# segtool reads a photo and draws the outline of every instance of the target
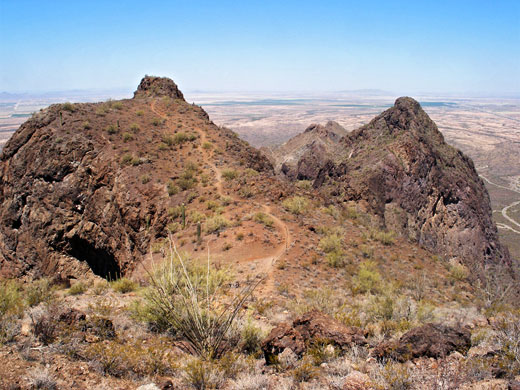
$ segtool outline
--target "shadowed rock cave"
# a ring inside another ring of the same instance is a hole
[[[115,280],[121,276],[121,270],[114,257],[108,250],[101,248],[97,248],[90,242],[77,236],[73,236],[68,242],[70,247],[69,254],[79,260],[87,263],[93,272],[95,274],[108,280]]]

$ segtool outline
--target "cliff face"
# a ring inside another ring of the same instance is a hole
[[[312,124],[302,133],[296,136],[279,146],[270,149],[266,153],[274,163],[275,169],[277,173],[282,173],[290,179],[305,180],[314,179],[325,162],[333,157],[338,151],[338,145],[340,138],[348,132],[337,123],[333,121],[329,121],[325,125],[317,124]]]
[[[348,134],[325,149],[317,145],[318,141],[314,139],[306,145],[298,145],[305,153],[300,154],[292,164],[292,170],[283,171],[289,179],[304,178],[314,180],[314,186],[326,196],[339,202],[350,201],[363,201],[377,217],[381,225],[397,232],[446,257],[456,257],[468,264],[510,261],[508,250],[499,244],[497,229],[492,221],[489,196],[470,159],[454,148],[448,145],[434,123],[415,100],[404,97],[397,99],[394,106],[373,119],[370,123]],[[321,139],[326,141],[330,139],[322,135]],[[294,139],[286,143],[294,144]]]
[[[112,278],[133,268],[149,250],[150,240],[167,235],[168,209],[177,205],[190,202],[190,191],[180,187],[171,192],[168,186],[184,174],[188,162],[202,167],[199,150],[203,136],[221,151],[220,161],[236,162],[269,172],[273,169],[268,161],[230,131],[216,127],[201,108],[187,103],[173,81],[164,78],[144,77],[133,99],[94,104],[54,105],[36,114],[19,128],[3,149],[0,160],[0,274],[14,276],[27,273],[69,276],[92,271],[98,275]],[[193,193],[199,184],[192,179]]]
[[[488,262],[510,262],[509,253],[499,244],[497,229],[492,221],[489,196],[470,159],[459,151],[448,145],[434,123],[415,100],[405,97],[397,99],[394,106],[373,119],[370,123],[344,137],[341,141],[343,155],[337,163],[328,163],[317,175],[314,186],[333,192],[339,200],[365,200],[386,227],[409,237],[424,246],[447,257],[457,257],[469,264]]]

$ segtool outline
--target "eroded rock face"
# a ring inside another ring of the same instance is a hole
[[[179,90],[177,85],[171,79],[164,77],[149,76],[145,76],[141,81],[137,89],[134,94],[134,98],[149,97],[160,97],[164,96],[169,97],[175,99],[180,99],[184,100],[184,97],[181,91]]]
[[[339,140],[348,132],[336,122],[330,121],[324,125],[318,124],[312,124],[302,133],[294,137],[280,146],[263,150],[272,161],[277,173],[282,173],[291,180],[314,180],[325,163],[339,152]]]
[[[94,104],[54,105],[36,114],[19,128],[5,146],[0,156],[0,276],[43,275],[65,279],[92,273],[110,279],[130,271],[148,254],[151,241],[167,236],[168,209],[189,202],[187,189],[170,196],[166,184],[177,179],[184,171],[186,160],[203,164],[199,150],[200,134],[204,134],[224,151],[218,158],[224,163],[270,171],[272,168],[267,160],[233,133],[216,127],[200,107],[186,103],[172,80],[145,76],[135,94],[136,98],[113,102]],[[184,119],[191,124],[181,130],[192,136],[194,140],[164,149],[164,135],[174,136],[177,129],[176,124]],[[167,118],[175,118],[175,122],[167,122]],[[174,99],[163,99],[165,95]]]
[[[344,349],[353,345],[365,345],[367,342],[362,330],[355,327],[348,327],[319,311],[315,310],[303,315],[294,320],[291,324],[287,323],[283,323],[272,330],[266,339],[262,342],[262,348],[267,363],[270,364],[276,362],[276,357],[286,349],[291,349],[299,358],[305,352],[310,343],[314,341],[325,342],[341,349]]]
[[[468,265],[476,264],[510,262],[508,251],[500,244],[496,227],[492,221],[489,196],[470,159],[459,151],[448,145],[434,123],[415,100],[406,97],[397,99],[394,106],[375,118],[368,124],[350,133],[341,140],[342,157],[327,162],[320,171],[313,185],[338,201],[362,200],[367,203],[370,210],[378,216],[382,226],[395,231],[448,258],[457,257]]]
[[[402,362],[420,357],[427,357],[438,358],[445,357],[452,352],[456,351],[465,354],[471,346],[471,334],[469,330],[464,328],[454,328],[439,324],[428,324],[413,329],[404,334],[398,341],[385,341],[378,345],[372,352],[373,356],[380,359],[387,358],[392,358]]]

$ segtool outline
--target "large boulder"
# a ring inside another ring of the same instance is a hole
[[[378,359],[389,358],[402,362],[420,357],[426,357],[439,358],[444,357],[455,351],[465,354],[471,346],[471,334],[469,330],[464,328],[455,328],[439,324],[434,324],[430,323],[413,329],[404,334],[399,340],[389,341],[383,341],[372,351],[372,355]]]
[[[362,330],[356,327],[348,327],[319,311],[313,310],[295,319],[291,324],[287,323],[283,323],[274,328],[263,342],[262,347],[267,364],[271,364],[275,362],[277,356],[287,349],[291,349],[298,357],[301,357],[311,343],[315,341],[323,342],[344,350],[353,345],[365,345],[367,342],[364,334]]]

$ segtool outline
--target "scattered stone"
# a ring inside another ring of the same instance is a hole
[[[285,350],[289,348],[300,358],[306,350],[309,343],[314,340],[327,343],[342,350],[354,345],[363,345],[367,344],[363,331],[355,327],[348,327],[319,311],[314,310],[303,315],[292,322],[292,324],[287,323],[283,323],[274,328],[262,344],[262,348],[267,364],[272,364],[276,363],[277,357]]]
[[[404,334],[398,341],[383,341],[372,351],[372,355],[378,359],[391,358],[402,362],[416,358],[421,357],[441,358],[446,356],[452,352],[456,351],[465,355],[471,346],[471,335],[468,329],[462,328],[454,328],[439,324],[431,324],[431,323],[413,329]]]

